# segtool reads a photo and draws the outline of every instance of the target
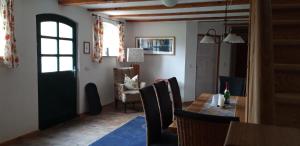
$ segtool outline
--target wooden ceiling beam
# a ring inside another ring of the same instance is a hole
[[[120,18],[137,17],[145,17],[162,16],[172,16],[187,15],[191,15],[208,14],[224,14],[225,12],[225,10],[216,10],[212,11],[205,11],[189,12],[183,12],[167,13],[163,13],[141,14],[136,14],[120,15],[111,15],[108,17],[116,19],[116,18]],[[238,13],[249,12],[249,9],[239,9],[235,10],[228,10],[228,13]]]
[[[217,20],[224,19],[224,17],[202,17],[198,18],[182,18],[166,19],[148,19],[132,20],[126,20],[126,22],[153,22],[168,21],[186,21],[201,20]],[[230,21],[233,19],[242,19],[247,21],[250,18],[247,16],[230,16],[226,18]]]
[[[226,1],[213,1],[211,2],[200,2],[186,3],[182,3],[178,4],[173,7],[167,7],[163,5],[159,5],[143,6],[138,6],[122,7],[106,8],[102,8],[88,9],[89,11],[94,12],[114,11],[129,11],[146,10],[152,10],[167,9],[171,9],[188,8],[202,7],[219,6],[224,6],[226,5]],[[238,5],[245,4],[249,4],[249,0],[233,0],[232,3],[232,5]]]
[[[58,3],[62,5],[78,5],[93,4],[102,4],[115,3],[119,3],[134,2],[142,2],[145,0],[58,0]]]

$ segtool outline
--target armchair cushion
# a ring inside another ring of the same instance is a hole
[[[124,85],[127,89],[131,90],[135,90],[139,89],[138,75],[137,75],[132,78],[130,78],[126,73],[125,75],[124,81]]]
[[[119,68],[114,68],[114,93],[115,99],[124,103],[131,102],[139,102],[140,100],[140,94],[138,88],[139,87],[144,87],[146,83],[144,82],[139,83],[139,76],[135,77],[137,78],[137,88],[135,89],[128,89],[125,85],[125,76],[127,76],[132,79],[133,78],[136,76],[132,67],[123,67]]]
[[[138,89],[136,90],[127,90],[122,93],[121,97],[121,101],[124,102],[130,102],[139,101],[140,99],[140,94]]]

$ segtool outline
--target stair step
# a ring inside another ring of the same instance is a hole
[[[286,92],[291,93],[297,92],[295,93],[300,93],[300,84],[299,79],[300,81],[300,76],[299,71],[288,70],[274,70],[274,85],[275,92],[281,92],[279,93]]]
[[[273,25],[300,25],[300,20],[272,20]]]
[[[292,39],[277,39],[273,40],[274,45],[300,45],[300,40]]]
[[[287,3],[289,4],[272,4],[272,8],[273,10],[288,9],[299,9],[300,8],[300,4],[298,3],[294,4],[290,3],[292,4]]]
[[[300,71],[300,64],[274,64],[274,68],[275,70],[284,71]]]
[[[300,93],[275,93],[275,101],[277,102],[291,104],[300,104]]]

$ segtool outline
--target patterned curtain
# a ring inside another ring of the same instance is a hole
[[[93,47],[92,56],[92,60],[95,62],[100,63],[102,62],[103,54],[103,24],[101,18],[102,17],[94,16],[94,39],[93,43],[94,43]]]
[[[119,41],[120,39],[119,46],[119,53],[117,58],[119,62],[124,62],[125,60],[125,49],[124,51],[125,47],[125,34],[124,30],[125,32],[125,27],[123,23],[121,23],[118,25],[119,33]]]
[[[0,31],[2,31],[3,35],[0,36],[3,38],[0,38],[3,43],[4,47],[4,55],[2,59],[1,60],[6,66],[10,68],[14,68],[18,66],[19,62],[19,58],[18,58],[16,49],[16,45],[14,25],[13,3],[13,0],[1,0],[0,11],[0,20],[1,18],[3,23],[1,26]]]

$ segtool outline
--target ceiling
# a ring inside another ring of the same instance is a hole
[[[164,6],[160,0],[59,0],[59,3],[63,5],[72,5],[79,6],[85,8],[92,13],[99,15],[104,15],[108,16],[112,19],[124,20],[129,21],[139,22],[156,21],[179,21],[186,20],[209,21],[224,21],[225,11],[226,0],[177,0],[178,2],[176,6],[172,7],[168,7]],[[231,3],[228,8],[228,20],[242,20],[247,21],[249,16],[249,0],[231,0],[233,1],[228,3]]]

